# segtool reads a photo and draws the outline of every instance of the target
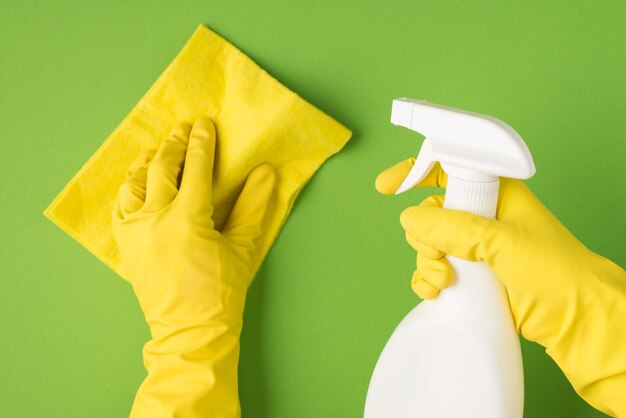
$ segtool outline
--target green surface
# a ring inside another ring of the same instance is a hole
[[[587,246],[624,266],[626,186],[624,133],[626,129],[626,5],[619,1],[481,1],[321,1],[207,2],[72,1],[32,2],[0,1],[0,118],[2,133],[0,244],[0,417],[125,417],[144,373],[140,350],[149,335],[130,287],[42,215],[44,208],[130,110],[202,22],[226,37],[289,87],[354,130],[354,138],[345,150],[325,164],[303,193],[251,289],[246,316],[241,365],[241,393],[244,417],[361,417],[369,378],[381,349],[395,325],[417,301],[409,288],[415,253],[405,244],[397,216],[404,207],[421,201],[428,191],[413,192],[397,198],[379,196],[372,187],[377,171],[418,151],[419,137],[389,124],[391,99],[405,95],[497,116],[517,128],[532,150],[538,170],[530,185],[546,204]],[[524,343],[526,382],[526,418],[602,417],[577,396],[555,364],[538,345]]]

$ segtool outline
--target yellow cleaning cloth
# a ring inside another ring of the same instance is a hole
[[[177,122],[193,122],[201,116],[209,116],[215,121],[218,136],[213,195],[215,225],[220,230],[249,172],[261,163],[267,162],[276,169],[278,184],[276,197],[266,219],[268,233],[257,241],[259,251],[252,270],[257,270],[288,214],[299,191],[326,159],[341,149],[351,136],[351,132],[286,88],[231,44],[204,26],[200,26],[183,49],[138,104],[46,209],[44,214],[120,275],[120,258],[111,230],[111,213],[118,191],[130,163],[144,150],[157,147]]]

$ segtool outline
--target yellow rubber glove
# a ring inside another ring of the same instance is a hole
[[[594,407],[612,416],[626,416],[626,272],[614,263],[592,252],[583,245],[547,210],[522,181],[502,178],[496,221],[460,211],[442,209],[443,195],[428,198],[418,206],[406,209],[400,216],[409,243],[418,251],[418,269],[413,277],[413,289],[422,298],[436,297],[439,291],[453,283],[453,272],[443,253],[473,261],[484,260],[506,287],[517,331],[527,339],[541,344],[562,369],[577,392]],[[413,165],[415,159],[409,159],[389,168],[379,175],[376,181],[377,190],[386,194],[394,193]],[[447,176],[438,164],[418,186],[446,187]]]
[[[240,336],[246,292],[252,278],[251,260],[255,250],[255,239],[261,235],[264,216],[274,188],[275,174],[270,165],[261,165],[251,172],[223,230],[217,232],[213,226],[211,196],[216,134],[212,121],[205,118],[197,121],[192,128],[187,124],[179,124],[162,143],[156,153],[148,152],[133,163],[121,188],[113,216],[114,235],[122,258],[122,269],[131,282],[151,331],[152,339],[144,346],[144,361],[148,375],[138,391],[130,417],[144,418],[171,417],[240,417],[240,409],[237,388],[237,370]]]

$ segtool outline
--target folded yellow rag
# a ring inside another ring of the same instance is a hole
[[[215,226],[221,228],[249,172],[260,163],[270,163],[277,171],[277,194],[272,207],[268,209],[266,234],[257,243],[259,250],[252,270],[257,270],[288,214],[299,191],[326,159],[341,149],[351,136],[351,132],[286,88],[231,44],[204,26],[200,26],[183,49],[138,104],[46,209],[44,214],[120,275],[120,259],[111,228],[111,210],[128,166],[144,150],[157,147],[176,123],[181,121],[192,122],[202,116],[209,116],[215,121],[218,135],[213,197]]]

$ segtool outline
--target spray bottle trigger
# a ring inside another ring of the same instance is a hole
[[[430,172],[436,162],[436,157],[432,148],[432,144],[427,137],[423,142],[420,151],[417,156],[414,165],[405,179],[395,192],[396,195],[400,194],[412,188],[424,179]]]

